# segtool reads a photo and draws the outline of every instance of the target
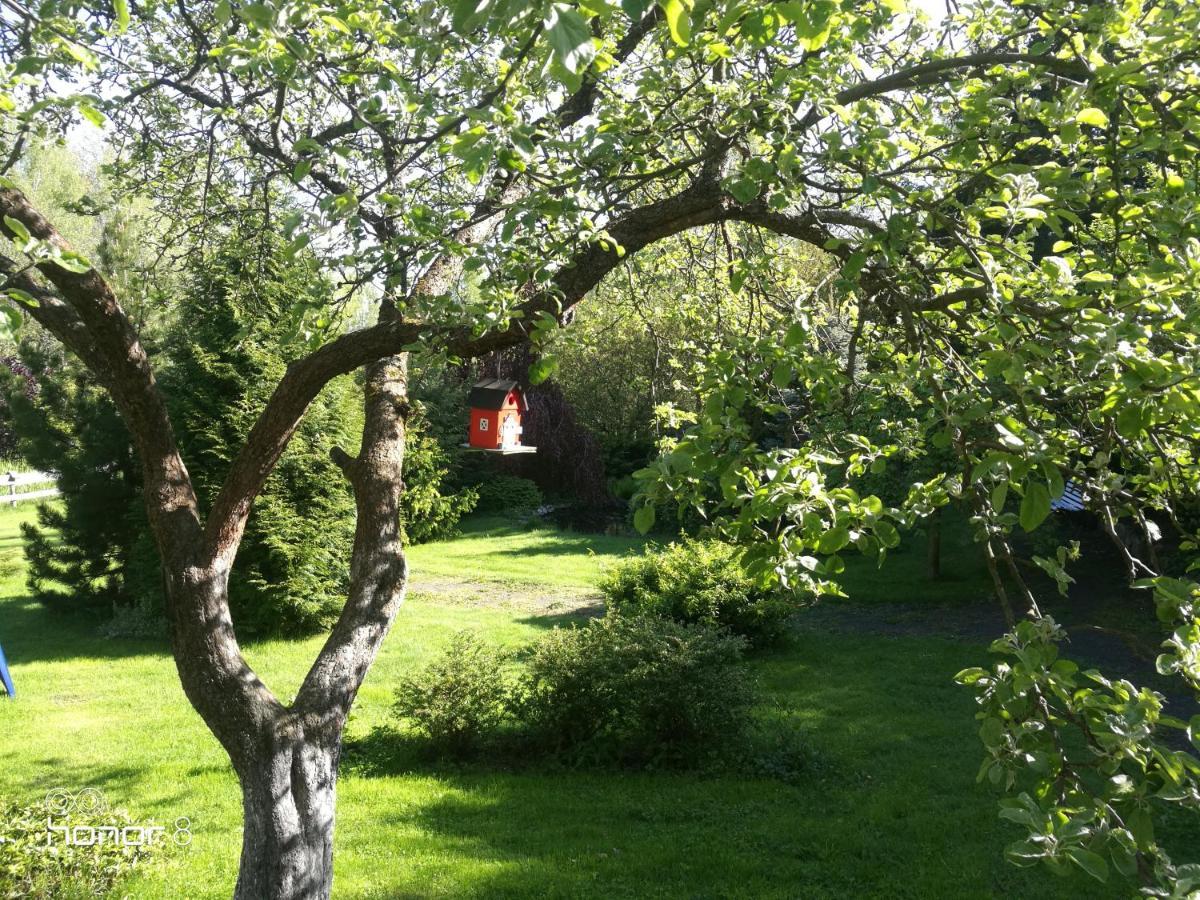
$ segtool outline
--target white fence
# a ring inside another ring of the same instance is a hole
[[[35,471],[19,473],[7,472],[0,474],[0,500],[7,499],[10,505],[14,505],[18,502],[30,500],[43,499],[59,495],[59,490],[54,484],[57,478],[53,474]],[[23,491],[18,489],[33,485],[48,485],[52,487]],[[7,493],[6,497],[3,488],[7,486]]]

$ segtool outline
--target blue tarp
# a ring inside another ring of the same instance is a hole
[[[15,696],[15,691],[2,648],[0,648],[0,680],[6,693],[10,698]]]

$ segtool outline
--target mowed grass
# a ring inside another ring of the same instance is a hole
[[[459,535],[450,540],[419,545],[410,548],[408,555],[415,586],[419,589],[422,580],[432,578],[464,579],[477,582],[564,588],[569,590],[592,589],[603,570],[623,555],[638,551],[646,542],[642,538],[563,531],[539,524],[519,524],[502,518],[478,517],[465,521]]]
[[[380,776],[349,766],[339,784],[335,896],[347,898],[499,897],[663,898],[986,898],[1094,898],[1129,894],[1078,875],[1065,879],[1006,865],[1000,851],[1019,832],[996,818],[996,796],[973,780],[980,757],[969,694],[950,682],[954,671],[983,659],[983,649],[942,640],[804,633],[752,663],[772,701],[808,732],[814,765],[798,783],[682,774],[458,770],[427,767]],[[90,626],[50,616],[25,596],[15,525],[32,510],[0,511],[0,642],[9,656],[19,698],[0,702],[0,796],[32,800],[55,788],[96,787],[139,820],[166,824],[187,815],[194,837],[120,885],[119,895],[143,898],[226,898],[232,892],[241,837],[238,785],[223,753],[181,694],[170,655],[155,641],[99,640]],[[413,555],[417,580],[427,571],[465,579],[495,577],[507,560],[506,578],[577,589],[632,543],[542,530],[527,534],[488,526],[445,544],[417,548]],[[522,644],[542,634],[549,620],[501,607],[465,607],[419,594],[403,609],[358,700],[347,734],[353,742],[386,721],[395,681],[436,654],[455,629],[472,628],[507,646]],[[250,661],[283,699],[291,695],[322,641],[259,642],[246,648]]]
[[[865,604],[898,603],[946,606],[986,603],[994,603],[992,584],[980,546],[974,540],[965,515],[954,509],[943,510],[940,576],[935,579],[930,577],[928,555],[929,535],[925,526],[903,533],[901,544],[887,553],[881,566],[876,559],[851,552],[846,555],[846,570],[839,581],[852,602]]]

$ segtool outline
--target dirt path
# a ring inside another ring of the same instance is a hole
[[[564,587],[552,587],[542,584],[503,582],[488,582],[430,577],[415,579],[409,589],[412,596],[445,605],[505,609],[542,616],[572,616],[587,617],[603,614],[603,597],[594,590]]]

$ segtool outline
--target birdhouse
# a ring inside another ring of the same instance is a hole
[[[507,454],[536,452],[536,448],[521,444],[523,416],[527,409],[523,393],[515,381],[494,379],[481,381],[474,385],[468,397],[468,404],[470,408],[470,426],[468,443],[462,445],[477,450]]]

